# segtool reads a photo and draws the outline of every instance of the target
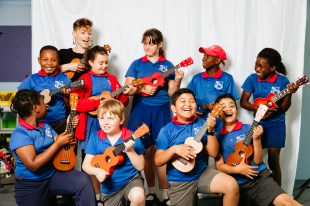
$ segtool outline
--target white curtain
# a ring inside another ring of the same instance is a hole
[[[202,71],[201,61],[202,55],[197,51],[200,46],[206,47],[215,44],[222,45],[228,56],[227,64],[223,69],[234,76],[240,95],[242,91],[240,87],[248,75],[254,72],[254,62],[259,51],[266,47],[272,47],[279,51],[288,70],[288,78],[294,82],[303,72],[307,0],[183,0],[130,0],[126,1],[122,0],[55,0],[51,1],[41,0],[32,0],[32,57],[33,72],[37,72],[39,68],[37,58],[41,47],[48,44],[55,45],[58,49],[72,47],[72,25],[75,20],[82,17],[86,17],[92,20],[94,24],[93,40],[95,45],[109,44],[112,48],[109,60],[109,71],[117,76],[120,82],[124,83],[124,75],[132,61],[144,55],[141,42],[142,35],[145,30],[154,27],[162,31],[165,41],[165,50],[168,59],[177,64],[187,57],[191,57],[195,60],[193,65],[184,69],[185,76],[181,87],[186,87],[194,74]],[[281,154],[281,164],[283,180],[283,188],[290,194],[292,193],[296,170],[299,145],[301,101],[302,94],[299,90],[293,97],[291,107],[287,115],[287,138],[286,145]],[[246,123],[252,123],[253,115],[241,108],[240,120]]]

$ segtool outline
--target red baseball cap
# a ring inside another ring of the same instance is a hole
[[[214,45],[206,48],[201,47],[199,48],[199,52],[202,53],[212,56],[216,56],[220,58],[224,66],[225,66],[225,62],[224,62],[227,58],[226,59],[226,54],[224,50],[219,46],[218,45]]]

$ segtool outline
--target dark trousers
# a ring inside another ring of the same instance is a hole
[[[73,170],[65,172],[56,171],[56,173],[49,179],[41,181],[29,181],[21,179],[16,176],[15,187],[15,195],[16,203],[20,206],[41,206],[48,205],[48,193],[58,195],[70,195],[75,197],[75,202],[76,206],[93,206],[97,205],[95,195],[91,181],[87,174],[79,171]]]

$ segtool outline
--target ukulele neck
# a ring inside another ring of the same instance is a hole
[[[258,126],[258,121],[256,121],[254,120],[250,128],[250,130],[249,130],[243,143],[244,145],[248,146],[252,143],[252,139],[253,133],[254,128]]]
[[[174,67],[170,69],[162,74],[161,73],[162,78],[168,77],[167,76],[175,71],[175,69],[179,69],[181,67],[179,63],[178,65],[177,65]]]
[[[121,88],[116,90],[109,95],[113,98],[118,95],[122,93],[128,88],[129,88],[131,84],[127,84],[129,85],[126,85]]]
[[[116,156],[122,152],[125,148],[125,146],[123,142],[122,144],[118,145],[113,151],[114,156]],[[134,141],[135,139],[132,134],[129,138],[124,141],[124,142],[128,142],[129,140],[133,140]]]
[[[73,118],[76,116],[76,110],[71,110],[70,113],[69,121],[67,129],[66,134],[70,134],[74,132]]]

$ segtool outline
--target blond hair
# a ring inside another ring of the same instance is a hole
[[[123,104],[119,101],[115,99],[109,99],[111,100],[106,100],[98,109],[98,118],[102,118],[103,115],[108,112],[111,114],[117,115],[121,120],[124,117],[125,113],[125,108]]]

